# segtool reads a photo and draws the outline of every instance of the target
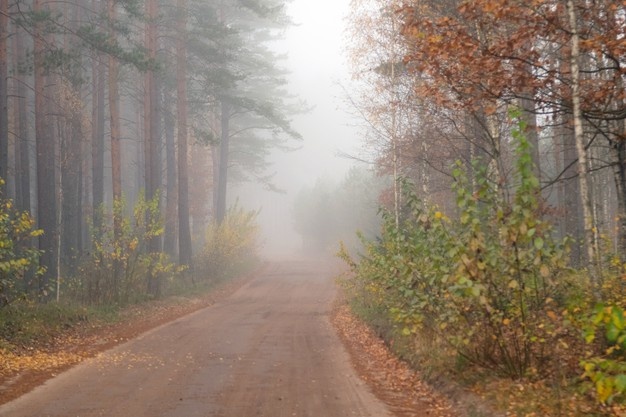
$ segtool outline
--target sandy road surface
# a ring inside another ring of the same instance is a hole
[[[111,416],[154,417],[158,416],[275,417],[338,417],[342,416],[377,417],[390,417],[386,407],[376,399],[351,368],[349,358],[329,322],[328,317],[335,292],[332,267],[304,262],[284,262],[274,264],[227,299],[213,306],[160,327],[78,366],[49,381],[32,392],[0,408],[0,416],[61,416],[66,417]]]

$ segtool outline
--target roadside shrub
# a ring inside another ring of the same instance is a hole
[[[427,368],[436,367],[440,373],[473,364],[513,379],[525,378],[549,380],[555,386],[581,388],[601,404],[603,410],[622,410],[626,400],[626,266],[620,253],[612,253],[607,242],[601,286],[593,286],[585,269],[575,270],[569,266],[567,239],[557,240],[550,224],[542,218],[539,184],[533,173],[529,144],[521,133],[525,127],[521,122],[511,135],[517,144],[515,187],[506,191],[489,179],[488,168],[475,163],[471,182],[460,164],[453,170],[457,210],[453,219],[435,207],[426,205],[414,195],[411,184],[404,182],[403,191],[405,205],[400,224],[388,213],[383,213],[384,223],[380,240],[364,242],[365,251],[357,262],[343,247],[339,254],[350,267],[351,273],[343,281],[355,311],[374,326],[406,358]]]
[[[584,329],[585,341],[591,345],[595,343],[595,354],[581,361],[581,365],[584,369],[583,377],[591,382],[590,390],[594,392],[598,401],[604,404],[619,403],[626,403],[626,312],[623,306],[602,303],[597,305],[585,324]]]
[[[29,272],[36,268],[41,252],[34,245],[35,239],[44,232],[35,228],[35,221],[29,213],[16,210],[12,201],[0,195],[0,308],[4,307],[16,300],[25,296],[34,283],[26,281]],[[30,276],[33,280],[41,271],[34,271]],[[0,187],[5,183],[0,179]]]
[[[476,163],[473,187],[459,164],[454,172],[458,219],[453,221],[435,207],[428,207],[416,198],[409,185],[404,185],[405,215],[399,227],[386,215],[381,241],[366,245],[366,255],[356,264],[345,252],[341,255],[352,267],[356,283],[350,284],[374,306],[381,307],[405,337],[423,333],[436,336],[443,345],[453,349],[464,360],[513,378],[518,378],[547,370],[545,363],[551,352],[558,347],[560,338],[571,330],[564,327],[560,314],[565,307],[571,272],[568,268],[565,244],[552,239],[551,226],[542,220],[538,201],[539,183],[533,173],[529,145],[521,133],[524,128],[521,124],[512,136],[517,142],[516,186],[509,201],[496,184],[490,181],[486,169]]]
[[[93,246],[89,257],[80,267],[76,276],[69,279],[66,288],[70,297],[84,304],[124,304],[158,295],[153,290],[156,284],[151,280],[157,280],[159,287],[163,276],[175,274],[180,271],[161,253],[150,254],[147,249],[148,241],[159,236],[163,233],[162,219],[158,216],[158,196],[148,202],[141,195],[132,212],[132,217],[124,215],[126,204],[124,200],[114,202],[112,213],[99,229],[92,229]],[[118,222],[121,226],[117,236],[113,226],[114,222]]]
[[[206,234],[206,242],[200,258],[196,262],[207,277],[213,279],[221,279],[235,275],[241,271],[244,267],[256,258],[259,230],[256,220],[258,212],[244,210],[237,203],[229,209],[224,221],[220,224],[213,224],[208,227]]]

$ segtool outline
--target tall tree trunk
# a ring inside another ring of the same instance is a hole
[[[151,143],[154,139],[151,127],[152,127],[152,108],[151,91],[153,88],[153,72],[149,69],[144,75],[143,123],[143,156],[144,162],[143,166],[144,170],[143,180],[144,178],[143,187],[146,200],[151,200],[154,194],[154,190],[152,184],[152,175],[151,171],[152,165]]]
[[[226,216],[226,205],[227,189],[228,175],[229,153],[230,131],[230,104],[227,99],[223,98],[221,102],[221,136],[219,146],[219,158],[218,167],[217,190],[216,213],[216,220],[218,224],[221,224],[224,220]]]
[[[114,56],[110,55],[108,60],[109,66],[108,77],[110,125],[110,132],[111,142],[110,146],[111,154],[112,176],[112,195],[114,201],[121,201],[122,196],[121,167],[120,119],[119,100],[119,87],[118,83],[119,65],[117,60]],[[116,0],[108,0],[108,16],[111,24],[117,20],[116,4]],[[114,226],[114,232],[116,237],[121,236],[121,219],[115,219]],[[109,32],[110,38],[115,38],[115,32],[111,25]]]
[[[153,69],[149,69],[146,73],[148,90],[146,104],[149,108],[146,114],[149,116],[146,122],[147,141],[146,152],[146,163],[149,167],[146,172],[151,177],[146,179],[150,194],[149,198],[155,197],[162,184],[161,175],[161,157],[160,153],[161,137],[161,121],[160,78]],[[158,29],[157,20],[159,13],[157,0],[147,0],[146,5],[147,9],[148,23],[146,37],[147,46],[149,57],[154,63],[157,59],[158,39]]]
[[[19,25],[15,25],[15,31],[13,34],[13,40],[14,60],[13,64],[14,80],[14,90],[16,94],[14,101],[13,111],[16,129],[15,158],[15,177],[16,205],[19,210],[30,212],[30,154],[28,142],[30,136],[28,128],[27,96],[28,92],[26,85],[26,78],[20,70],[25,61],[25,50],[23,43],[24,32]]]
[[[0,0],[0,178],[5,181],[5,185],[0,187],[2,191],[6,190],[6,183],[8,180],[8,144],[9,140],[8,131],[8,54],[7,50],[8,46],[8,24],[9,0]]]
[[[91,150],[91,173],[92,215],[93,228],[97,238],[101,235],[104,219],[104,165],[105,143],[105,90],[107,83],[106,63],[104,54],[94,51],[92,58],[92,125]],[[92,8],[102,14],[107,13],[107,3],[96,0],[92,0]]]
[[[121,135],[120,121],[118,76],[119,72],[117,58],[109,54],[108,63],[108,92],[110,127],[110,145],[112,185],[113,209],[113,229],[115,241],[118,242],[122,235],[122,217],[123,213],[118,208],[122,201],[121,150],[120,133]],[[116,0],[107,0],[107,13],[109,20],[109,35],[111,39],[115,39],[115,30],[113,26],[117,19]],[[120,292],[120,284],[121,266],[118,261],[114,261],[113,272],[112,287],[110,291],[114,299],[118,299]]]
[[[175,119],[169,108],[164,111],[165,133],[166,171],[167,178],[166,182],[165,223],[164,243],[163,250],[172,257],[176,255],[177,205],[177,196],[176,151],[175,134],[174,129]],[[171,103],[173,100],[168,91],[166,103]]]
[[[611,144],[610,152],[612,157],[614,169],[614,179],[616,187],[617,212],[616,219],[616,253],[622,254],[622,261],[626,255],[626,118],[615,123],[615,130],[625,132]],[[616,107],[626,107],[626,92],[623,78],[618,75],[615,77],[617,90],[622,92],[624,98],[620,101],[616,101]]]
[[[612,145],[612,152],[614,156],[614,178],[616,187],[617,199],[617,248],[616,253],[623,254],[626,249],[626,163],[626,139],[619,139]]]
[[[177,107],[178,129],[178,209],[179,231],[179,262],[183,265],[191,265],[192,259],[192,252],[189,210],[188,175],[188,163],[187,158],[188,154],[187,109],[187,87],[186,83],[187,69],[187,52],[186,48],[187,34],[187,9],[186,0],[177,0],[178,15],[177,24],[178,33],[177,42]]]
[[[82,137],[81,114],[77,112],[70,117],[69,123],[65,123],[65,141],[62,141],[62,153],[63,157],[61,163],[62,212],[61,251],[62,262],[71,276],[75,273],[80,252],[79,241],[82,202],[80,177],[82,153]]]
[[[44,302],[50,299],[51,290],[50,286],[52,278],[57,274],[57,249],[58,245],[57,224],[56,177],[55,160],[56,150],[53,128],[48,114],[46,79],[44,60],[45,60],[45,46],[44,35],[41,22],[36,22],[34,29],[34,49],[35,77],[34,82],[35,104],[36,163],[37,169],[37,213],[38,227],[45,232],[39,237],[39,248],[42,252],[40,259],[40,266],[46,269],[40,277],[39,284],[40,297]],[[43,13],[42,0],[34,0],[32,10],[36,13]]]
[[[560,160],[556,165],[561,167],[558,171],[561,179],[558,181],[561,216],[559,220],[561,235],[574,237],[571,246],[570,259],[572,264],[577,267],[583,267],[584,263],[583,245],[581,241],[584,231],[582,210],[580,202],[579,164],[575,141],[573,115],[569,110],[567,100],[564,96],[561,105],[561,111],[559,115],[559,125],[555,132],[556,142],[560,152],[558,156]],[[555,67],[565,77],[572,72],[571,67],[571,48],[566,44],[559,56]]]
[[[583,214],[584,230],[584,237],[587,260],[590,270],[592,282],[597,289],[600,277],[599,270],[600,265],[596,257],[598,253],[596,245],[597,239],[595,235],[595,220],[593,215],[588,168],[588,161],[584,138],[580,93],[580,73],[579,62],[580,58],[579,37],[577,19],[575,8],[573,0],[567,0],[567,6],[571,36],[571,67],[572,79],[571,81],[575,144],[579,163],[578,168],[581,205]]]
[[[151,144],[152,164],[153,166],[151,170],[152,178],[152,184],[156,195],[160,192],[163,186],[163,164],[162,160],[163,140],[163,102],[162,98],[163,80],[157,73],[154,79],[154,93],[152,99],[152,113],[153,115],[151,131],[153,132],[154,140]],[[161,245],[159,244],[158,250],[161,251]],[[159,206],[159,215],[161,212],[161,206]]]
[[[91,148],[92,156],[91,154],[92,162],[91,166],[92,172],[92,213],[94,230],[99,235],[103,224],[104,182],[104,158],[105,114],[105,93],[106,77],[105,65],[101,60],[103,55],[95,54],[92,63],[92,75],[93,81],[92,92],[92,123],[93,123]]]
[[[157,196],[160,183],[160,158],[158,151],[160,140],[160,135],[158,119],[158,92],[155,73],[153,69],[149,69],[144,76],[144,164],[145,196],[147,201],[151,201]],[[146,25],[145,42],[149,57],[153,62],[156,58],[157,42],[157,4],[156,0],[147,0],[145,5],[147,21]],[[160,293],[160,282],[150,266],[147,275],[147,292],[157,297]],[[152,236],[147,243],[147,251],[152,254],[160,252],[161,248],[159,236]],[[150,214],[146,213],[147,221],[152,221]]]
[[[217,216],[218,208],[217,210],[218,200],[218,183],[220,174],[219,173],[219,165],[220,155],[219,157],[220,150],[219,146],[211,145],[212,173],[213,180],[212,189],[212,217],[216,223],[217,221]]]
[[[158,130],[158,102],[156,80],[154,69],[148,69],[144,75],[144,170],[145,192],[147,200],[151,200],[156,194],[160,177],[157,167],[158,161],[157,155],[160,132]],[[146,14],[147,20],[145,34],[145,45],[149,58],[154,61],[156,59],[157,41],[157,28],[156,24],[157,12],[157,4],[156,0],[146,0]]]
[[[76,76],[70,74],[68,78],[69,84],[67,88],[71,86],[70,99],[63,99],[64,134],[60,140],[61,148],[61,159],[60,164],[61,180],[61,245],[60,261],[70,276],[75,274],[82,249],[81,240],[82,206],[83,208],[82,193],[83,145],[82,110],[80,106],[72,105],[72,99],[76,102],[82,101],[81,80]],[[69,9],[67,4],[62,14],[67,17],[64,24],[70,27],[75,26],[77,22],[82,20],[82,8],[75,8]],[[63,47],[68,50],[78,47],[77,42],[66,35]],[[82,60],[78,57],[80,66]]]
[[[13,37],[14,60],[13,65],[15,92],[13,111],[16,131],[15,158],[15,176],[16,206],[19,210],[32,214],[31,205],[31,165],[29,141],[31,137],[27,105],[29,94],[26,77],[21,70],[26,60],[26,51],[23,45],[25,32],[19,25],[15,25],[15,31]],[[37,292],[34,271],[30,270],[25,273],[24,279],[25,287],[31,295]],[[23,244],[32,248],[35,244],[34,239],[30,239]]]

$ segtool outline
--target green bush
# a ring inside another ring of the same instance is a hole
[[[599,341],[604,351],[581,361],[581,365],[584,369],[583,377],[592,382],[590,389],[596,394],[598,401],[604,404],[610,404],[614,402],[626,402],[626,316],[625,309],[617,305],[598,304],[586,323],[584,331],[585,340],[590,344]]]
[[[567,267],[565,244],[552,239],[550,225],[542,220],[538,202],[539,184],[533,173],[529,143],[520,133],[525,126],[521,125],[512,133],[518,148],[516,171],[517,185],[508,200],[497,184],[489,180],[487,170],[476,163],[474,182],[472,186],[459,164],[454,172],[458,220],[452,220],[434,207],[428,207],[416,198],[409,185],[403,186],[406,205],[400,227],[396,226],[391,216],[386,215],[381,241],[366,245],[366,255],[357,264],[344,252],[342,256],[350,262],[355,278],[351,286],[370,308],[380,308],[400,328],[400,333],[407,337],[423,332],[437,336],[443,345],[453,348],[464,360],[515,378],[538,372],[562,332],[558,316],[565,307],[571,272]]]
[[[0,308],[4,307],[16,300],[25,296],[34,283],[25,281],[28,273],[38,266],[39,257],[41,252],[34,247],[35,239],[44,232],[35,228],[35,221],[29,213],[16,210],[11,199],[0,198]],[[30,276],[34,279],[41,271],[36,271]],[[0,179],[0,187],[5,183]]]
[[[154,290],[155,286],[151,280],[157,280],[159,289],[164,276],[174,276],[180,271],[162,253],[149,253],[147,246],[150,239],[157,238],[163,233],[162,220],[158,213],[158,196],[148,202],[141,196],[133,208],[132,217],[125,216],[125,200],[116,201],[111,214],[98,230],[92,230],[92,250],[89,257],[80,267],[77,275],[68,280],[65,290],[72,299],[88,305],[111,304],[125,304],[158,295]],[[116,235],[113,225],[117,221],[121,228]]]

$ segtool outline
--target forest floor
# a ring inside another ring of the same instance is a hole
[[[72,328],[42,349],[0,358],[0,405],[21,396],[85,359],[95,357],[103,352],[167,323],[230,298],[239,288],[259,286],[258,279],[269,274],[266,269],[253,275],[223,285],[208,294],[191,298],[176,298],[147,303],[130,308],[123,313],[123,318],[113,324],[95,326],[87,324]],[[383,342],[350,314],[348,308],[336,299],[331,277],[327,279],[323,292],[316,297],[329,298],[327,310],[316,310],[311,313],[313,318],[319,314],[329,319],[349,353],[352,365],[360,378],[392,414],[399,417],[419,416],[448,417],[466,414],[454,410],[444,397],[434,392],[420,380],[419,376],[391,354]],[[307,347],[311,348],[308,360],[319,352],[334,352],[337,348],[329,345],[331,337],[326,335],[318,336],[323,342],[310,342],[308,334],[303,334]],[[292,272],[272,266],[272,274],[281,279]],[[289,300],[295,300],[292,308],[299,308],[298,297],[285,293]],[[312,274],[311,265],[303,266],[298,267],[306,274]],[[369,416],[371,404],[364,402],[357,405],[366,409]],[[457,409],[468,409],[462,404],[457,404]],[[349,389],[357,389],[360,383],[352,381],[357,386]],[[312,296],[311,287],[307,294]],[[294,287],[293,291],[303,291]],[[301,381],[305,385],[311,381]]]
[[[219,284],[203,294],[169,297],[161,300],[146,302],[125,308],[114,321],[93,323],[88,321],[78,323],[68,328],[53,338],[39,345],[27,347],[16,353],[3,352],[0,356],[0,405],[17,398],[75,365],[136,337],[145,332],[201,309],[206,308],[229,296],[263,270],[266,265],[253,273]]]
[[[130,392],[141,386],[163,380],[167,386],[155,385],[156,397],[145,402],[163,403],[161,390],[173,384],[188,407],[199,396],[209,402],[180,414],[137,408],[136,416],[196,415],[189,411],[214,407],[211,416],[267,415],[272,416],[356,416],[437,417],[598,415],[594,412],[571,412],[575,407],[553,406],[554,400],[546,387],[485,377],[470,389],[447,379],[436,381],[436,389],[425,383],[420,375],[395,356],[384,341],[351,313],[333,279],[337,274],[336,265],[301,261],[266,264],[251,274],[216,286],[206,293],[168,298],[136,305],[123,310],[113,322],[79,321],[44,343],[17,351],[0,350],[0,416],[68,415],[69,409],[50,413],[40,391],[78,369],[95,365],[97,370],[88,381],[98,380],[102,391],[117,390],[122,399],[108,397],[108,403],[125,405]],[[126,388],[114,387],[132,371],[140,368],[151,372],[167,372],[161,377],[149,376],[147,382],[127,381]],[[76,385],[94,385],[83,382],[70,384],[69,392],[56,396],[65,405],[68,396],[77,395],[76,403],[101,394],[74,393]],[[119,372],[107,386],[102,378],[102,358],[106,356]],[[9,407],[18,402],[43,403],[41,410],[20,413]],[[92,406],[78,415],[129,415]],[[206,380],[218,380],[223,378],[202,395],[197,392]],[[576,405],[582,399],[576,394],[558,401]],[[162,344],[172,350],[145,355]],[[190,367],[184,377],[177,376],[185,361]],[[194,375],[201,369],[196,362],[203,356],[204,375]],[[187,353],[173,364],[171,356],[180,356],[179,350]],[[250,410],[239,410],[240,403],[248,404]],[[181,388],[194,378],[193,388]],[[268,395],[278,401],[278,406],[267,400]],[[625,415],[618,411],[601,415]],[[192,361],[192,345],[197,345]]]

